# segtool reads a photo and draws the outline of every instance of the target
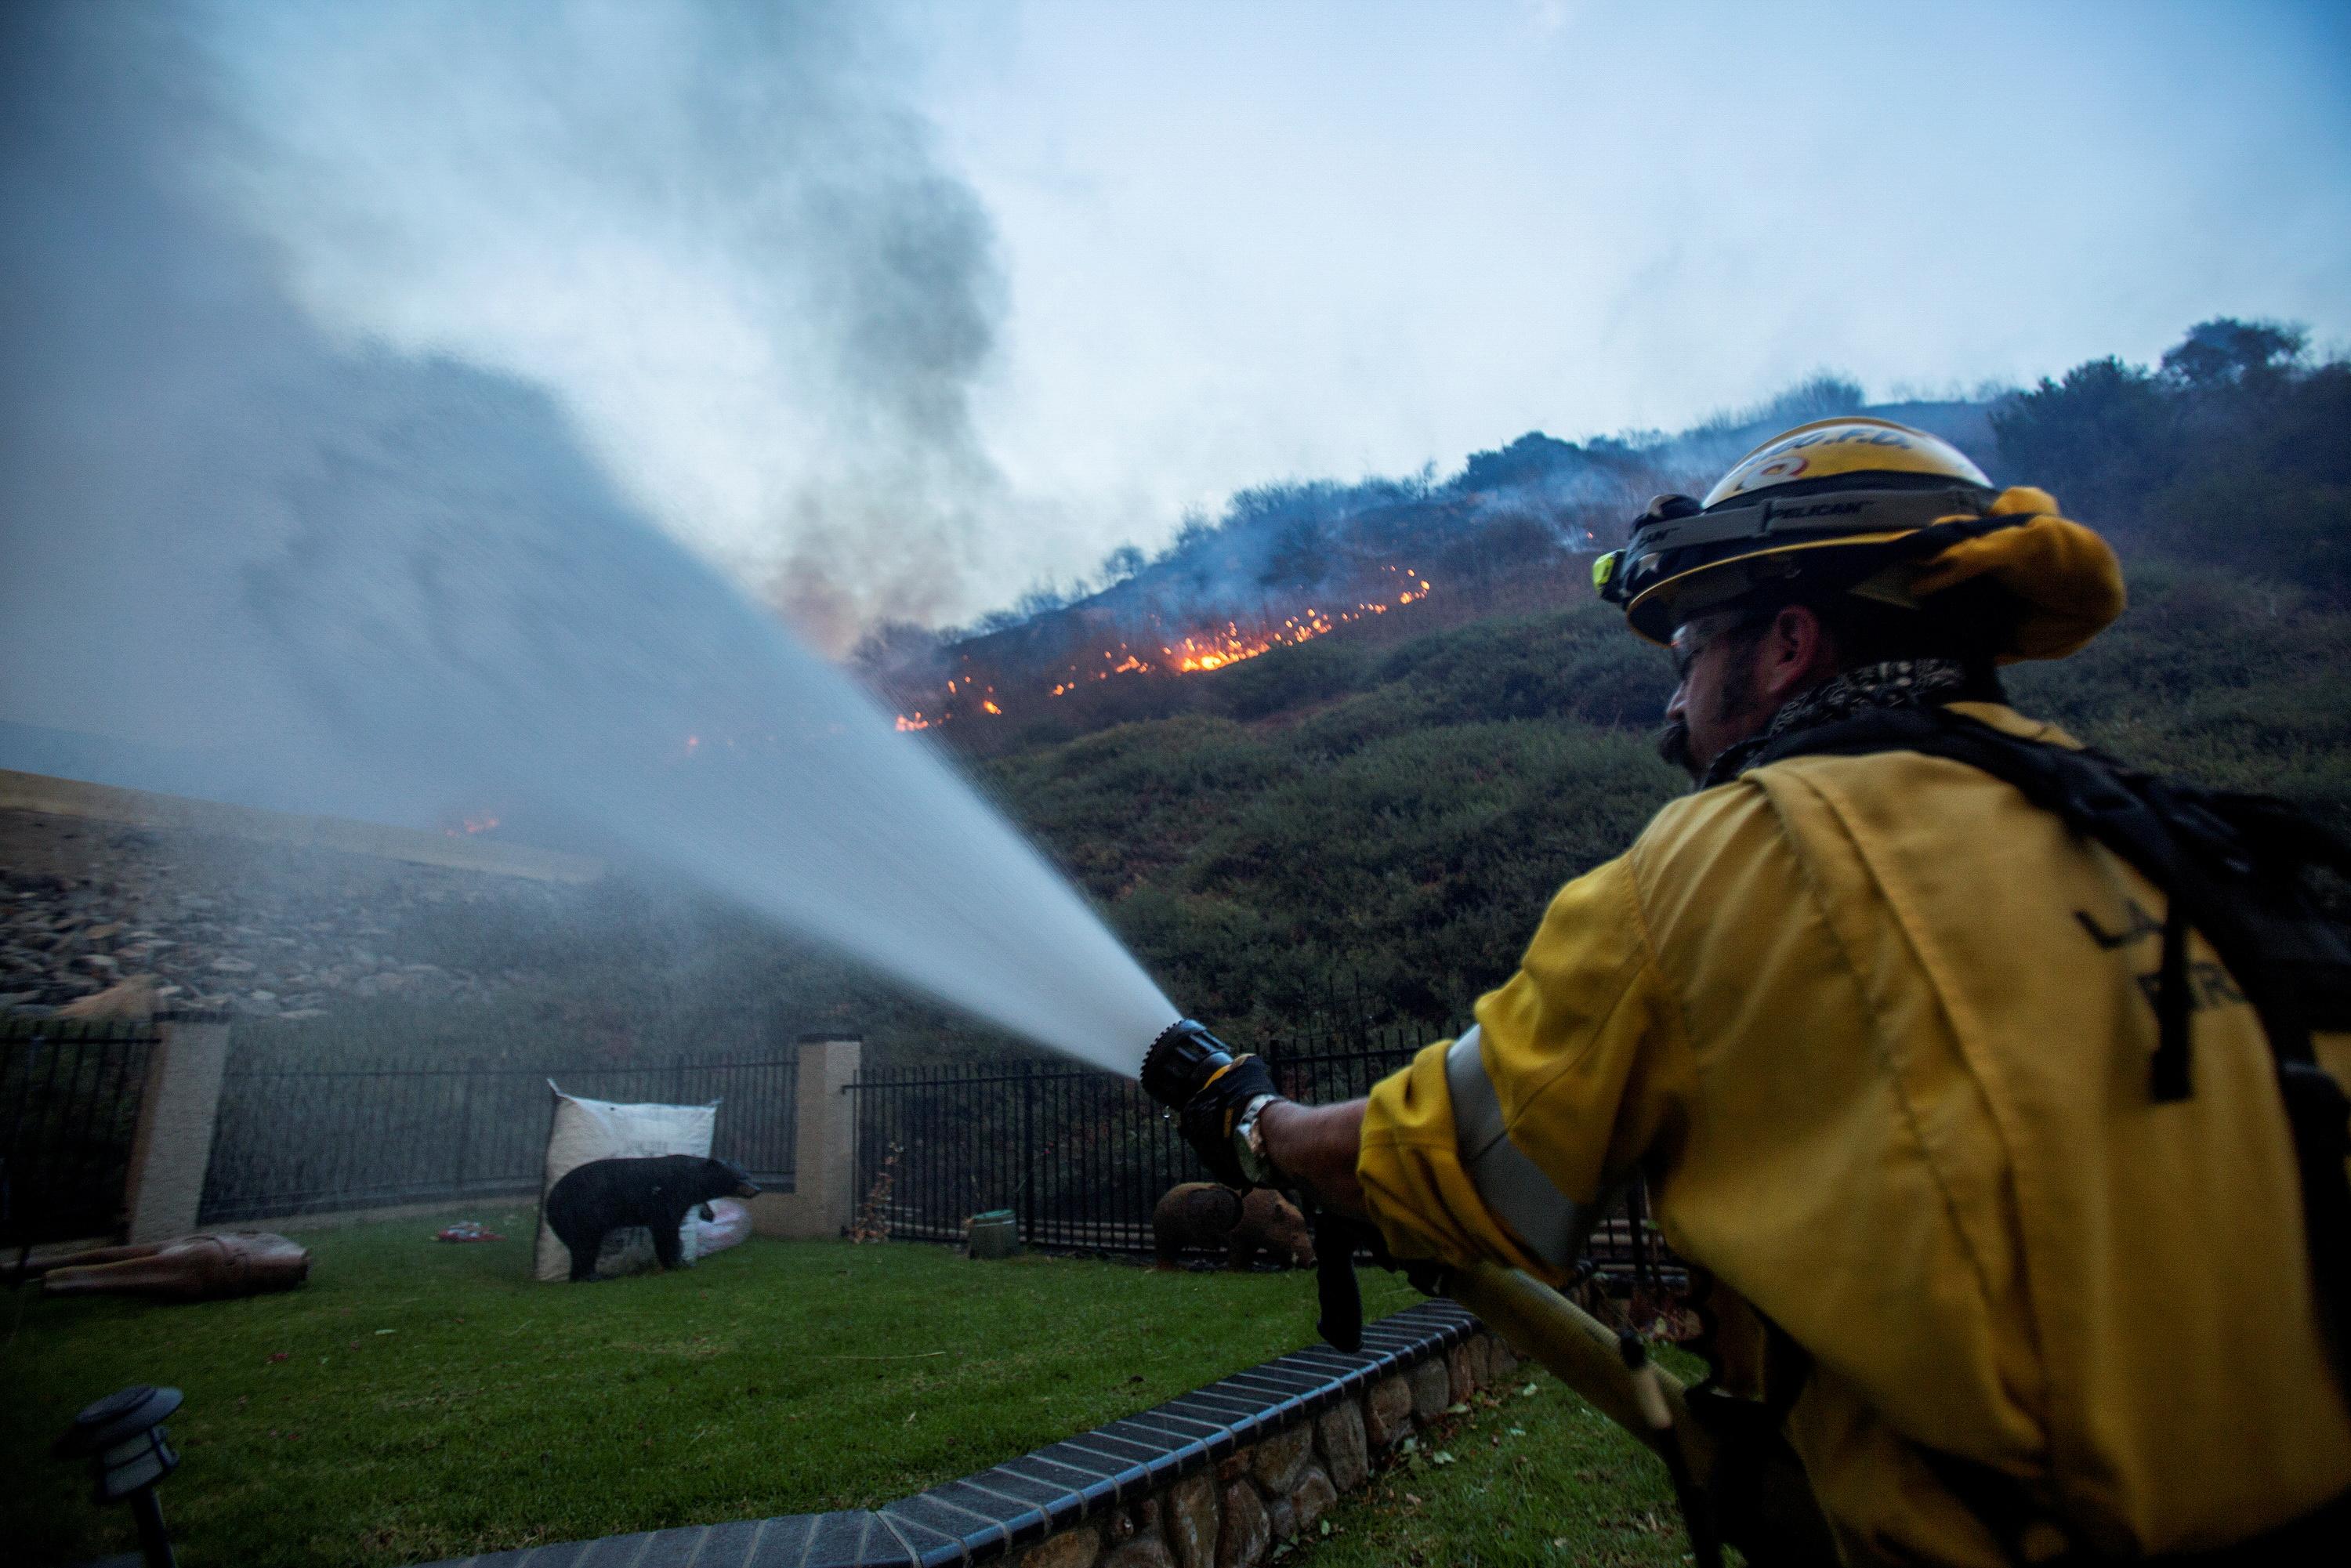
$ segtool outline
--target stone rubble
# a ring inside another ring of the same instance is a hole
[[[483,1001],[500,988],[537,978],[513,970],[489,973],[423,961],[402,936],[450,904],[559,897],[550,887],[423,866],[304,867],[307,876],[238,887],[176,862],[175,846],[151,831],[82,823],[52,835],[73,841],[68,855],[47,855],[51,868],[0,863],[0,1013],[120,1016],[147,1009],[225,1009],[241,1016],[301,1019],[321,1016],[349,998],[395,995],[429,1002]]]

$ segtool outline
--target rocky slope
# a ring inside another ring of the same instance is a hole
[[[317,1017],[345,998],[402,994],[422,1000],[475,1001],[533,977],[526,972],[456,967],[424,935],[434,916],[455,906],[519,904],[540,913],[570,891],[470,873],[376,862],[361,857],[11,810],[0,812],[0,1009],[33,1013],[70,1007],[120,988],[104,1010],[199,1006],[226,1008],[246,1016]]]

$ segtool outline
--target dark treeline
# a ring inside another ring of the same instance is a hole
[[[2192,564],[2212,563],[2303,586],[2339,605],[2351,591],[2351,364],[2336,358],[2312,363],[2301,329],[2223,318],[2199,324],[2152,370],[2110,358],[2092,361],[1995,406],[1991,414],[2000,467],[2017,480],[2050,488],[2073,514],[2107,528],[2118,540]]]

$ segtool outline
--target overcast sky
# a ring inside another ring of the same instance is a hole
[[[1684,423],[1832,368],[1880,394],[2032,378],[2108,351],[2148,361],[2199,319],[2224,313],[2301,320],[2328,347],[2351,343],[2351,30],[2342,5],[1972,4],[1960,5],[1222,5],[1039,4],[806,11],[771,27],[717,21],[750,8],[585,4],[517,21],[504,8],[218,5],[201,14],[245,136],[212,177],[278,252],[304,308],[339,335],[444,353],[549,385],[618,480],[664,523],[838,639],[881,615],[955,620],[1091,566],[1118,542],[1162,543],[1185,512],[1269,478],[1440,469],[1534,427],[1565,437]]]

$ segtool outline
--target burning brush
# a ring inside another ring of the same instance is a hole
[[[1081,689],[1089,682],[1103,682],[1123,674],[1178,675],[1208,673],[1329,633],[1341,625],[1383,615],[1426,600],[1433,591],[1430,581],[1412,568],[1388,565],[1381,569],[1387,576],[1382,597],[1361,600],[1352,609],[1329,611],[1309,606],[1275,622],[1269,618],[1249,622],[1230,619],[1220,628],[1197,629],[1139,652],[1126,642],[1101,651],[1101,665],[1071,664],[1046,693],[1056,699]],[[943,705],[896,715],[895,728],[902,732],[926,730],[972,714],[1000,716],[1006,712],[996,699],[996,687],[967,671],[946,683]],[[1159,627],[1159,617],[1149,616],[1149,624]],[[1387,588],[1395,589],[1393,600],[1384,595]]]

